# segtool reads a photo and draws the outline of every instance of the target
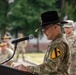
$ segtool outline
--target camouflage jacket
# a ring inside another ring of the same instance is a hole
[[[67,40],[71,49],[69,49],[73,52],[76,52],[76,34],[73,34],[69,36],[65,34],[64,35],[64,36]]]
[[[64,36],[67,40],[69,44],[71,56],[71,64],[72,66],[76,66],[76,34],[73,33],[73,34],[69,36],[69,35],[64,34]]]
[[[68,70],[69,56],[69,48],[67,43],[65,39],[64,39],[62,34],[61,34],[57,36],[49,45],[47,50],[45,54],[44,61],[42,64],[35,66],[29,66],[29,67],[32,71],[32,73],[38,73],[40,75],[68,75],[67,69]]]
[[[11,58],[12,54],[13,56],[13,52],[10,48],[6,48],[8,49],[4,52],[0,51],[0,63],[4,62],[5,61],[10,58]],[[13,60],[13,59],[12,58],[12,60]],[[7,63],[8,63],[8,62],[7,61]]]
[[[21,41],[23,42],[19,42],[17,46],[17,51],[20,52],[25,52],[25,49],[26,45],[25,41]]]

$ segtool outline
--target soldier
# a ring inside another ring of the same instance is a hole
[[[48,46],[48,48],[45,54],[44,60],[42,64],[35,66],[27,66],[21,65],[14,67],[20,70],[26,71],[34,73],[38,73],[38,75],[68,75],[68,70],[67,72],[69,65],[68,66],[69,60],[69,47],[66,40],[64,38],[62,33],[61,32],[61,24],[66,22],[60,22],[58,15],[56,11],[48,11],[41,14],[42,24],[41,22],[39,29],[37,30],[42,29],[43,33],[46,35],[48,40],[52,40]]]
[[[7,43],[3,41],[1,41],[0,44],[0,63],[1,63],[12,57],[13,53],[13,51],[9,48],[7,47]],[[12,63],[13,58],[11,61],[10,59],[10,61],[5,63],[5,65],[13,66],[12,65],[13,61]]]
[[[76,75],[76,35],[73,30],[74,30],[74,25],[72,24],[74,24],[72,20],[67,20],[65,21],[69,23],[65,24],[64,25],[63,27],[65,32],[64,36],[67,40],[69,44],[70,48],[71,56],[71,62],[70,71],[70,75]]]
[[[22,54],[22,58],[24,62],[25,60],[25,51],[27,43],[27,39],[26,41],[19,42],[17,46],[17,50],[16,57],[16,61],[18,61],[19,55],[20,54]],[[21,33],[19,33],[19,38],[23,38],[23,34]]]
[[[7,44],[7,45],[10,49],[14,50],[14,46],[10,41],[11,37],[7,34],[6,33],[3,37],[3,39]]]

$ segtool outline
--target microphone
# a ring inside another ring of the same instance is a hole
[[[34,36],[35,35],[31,34],[27,36],[24,36],[26,37],[16,39],[12,41],[13,44],[16,43],[26,40],[35,38],[34,37]]]

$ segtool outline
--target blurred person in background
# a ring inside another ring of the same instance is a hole
[[[71,20],[67,20],[65,21],[69,23],[64,24],[64,26],[63,26],[65,34],[64,33],[65,40],[66,38],[69,44],[71,55],[71,63],[69,71],[70,75],[76,75],[76,34],[74,32],[74,24],[73,26],[74,22]]]
[[[26,41],[22,41],[17,44],[17,48],[16,52],[17,50],[16,57],[16,61],[18,61],[19,56],[21,53],[23,61],[25,61],[25,54],[26,50],[27,40]],[[19,38],[23,38],[24,34],[23,36],[23,33],[19,33]]]
[[[68,75],[69,60],[69,52],[70,54],[69,50],[69,47],[66,40],[64,39],[63,34],[61,31],[61,28],[62,22],[60,22],[58,15],[59,14],[55,11],[48,11],[41,14],[41,23],[39,29],[37,29],[37,30],[41,29],[40,30],[44,31],[43,32],[46,36],[48,40],[53,40],[49,43],[48,48],[49,49],[47,49],[45,54],[43,63],[35,66],[26,66],[22,65],[22,64],[15,67],[17,69],[33,73],[33,74],[38,73],[38,75]]]
[[[13,56],[13,51],[9,48],[7,47],[7,43],[4,41],[0,41],[0,63],[1,63],[5,61],[10,58],[11,58],[12,54]],[[5,65],[12,66],[13,60],[12,58],[11,60],[3,64]]]
[[[11,42],[10,39],[12,38],[6,33],[3,37],[2,39],[7,43],[8,48],[12,48],[10,49],[14,50],[14,46]]]

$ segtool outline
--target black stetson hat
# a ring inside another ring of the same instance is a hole
[[[62,23],[60,20],[57,12],[55,11],[48,11],[41,14],[41,22],[40,26],[38,30],[44,28],[50,24],[55,24],[59,22],[61,24],[68,23],[63,21]]]

